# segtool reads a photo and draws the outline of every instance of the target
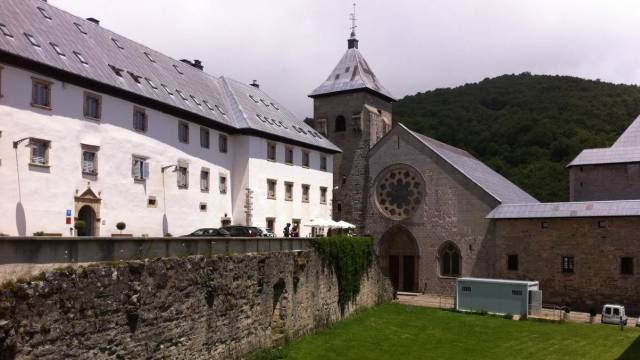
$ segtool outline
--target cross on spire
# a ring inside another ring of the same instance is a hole
[[[353,3],[353,11],[350,15],[349,17],[351,21],[351,32],[350,37],[348,40],[348,49],[352,49],[353,48],[357,49],[358,47],[358,41],[356,37],[356,33],[355,31],[357,27],[356,22],[356,3]]]

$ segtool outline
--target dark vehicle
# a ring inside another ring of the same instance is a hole
[[[203,228],[195,231],[190,234],[182,236],[185,237],[226,237],[231,236],[229,232],[226,230],[222,228],[218,229],[219,228]]]
[[[254,227],[245,226],[237,225],[233,225],[231,226],[227,226],[223,228],[225,230],[229,232],[231,237],[256,237],[260,236],[260,233],[258,229]]]

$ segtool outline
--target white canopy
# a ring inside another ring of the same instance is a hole
[[[346,229],[351,229],[356,228],[356,226],[343,220],[342,220],[338,222],[337,223],[338,226],[335,227]]]
[[[355,228],[355,225],[349,223],[345,221],[336,222],[330,219],[317,218],[313,218],[307,223],[303,226],[311,227],[334,228],[340,228],[344,229],[351,228]]]

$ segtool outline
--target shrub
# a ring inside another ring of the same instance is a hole
[[[77,230],[81,230],[85,228],[86,226],[86,222],[83,220],[76,220],[74,224],[74,228]]]
[[[44,236],[45,232],[44,234],[44,231],[39,231],[34,233],[33,232],[33,236]]]
[[[121,232],[126,229],[126,224],[123,222],[119,222],[116,224],[116,228]]]
[[[336,275],[338,283],[338,289],[339,297],[338,302],[342,314],[344,314],[345,307],[350,302],[354,300],[359,293],[362,278],[367,272],[373,262],[373,243],[371,238],[361,237],[334,236],[325,238],[316,238],[311,241],[312,245],[321,257],[324,266],[329,266]]]
[[[513,314],[509,313],[507,313],[501,316],[505,319],[512,320],[513,320]]]
[[[596,304],[593,304],[590,306],[589,313],[591,317],[595,317],[597,314],[597,309],[595,305]]]

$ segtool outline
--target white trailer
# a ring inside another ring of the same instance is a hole
[[[538,313],[542,307],[542,292],[537,281],[526,281],[499,279],[479,278],[463,277],[456,280],[456,309],[463,311],[486,311],[490,313],[502,314],[529,315]]]

